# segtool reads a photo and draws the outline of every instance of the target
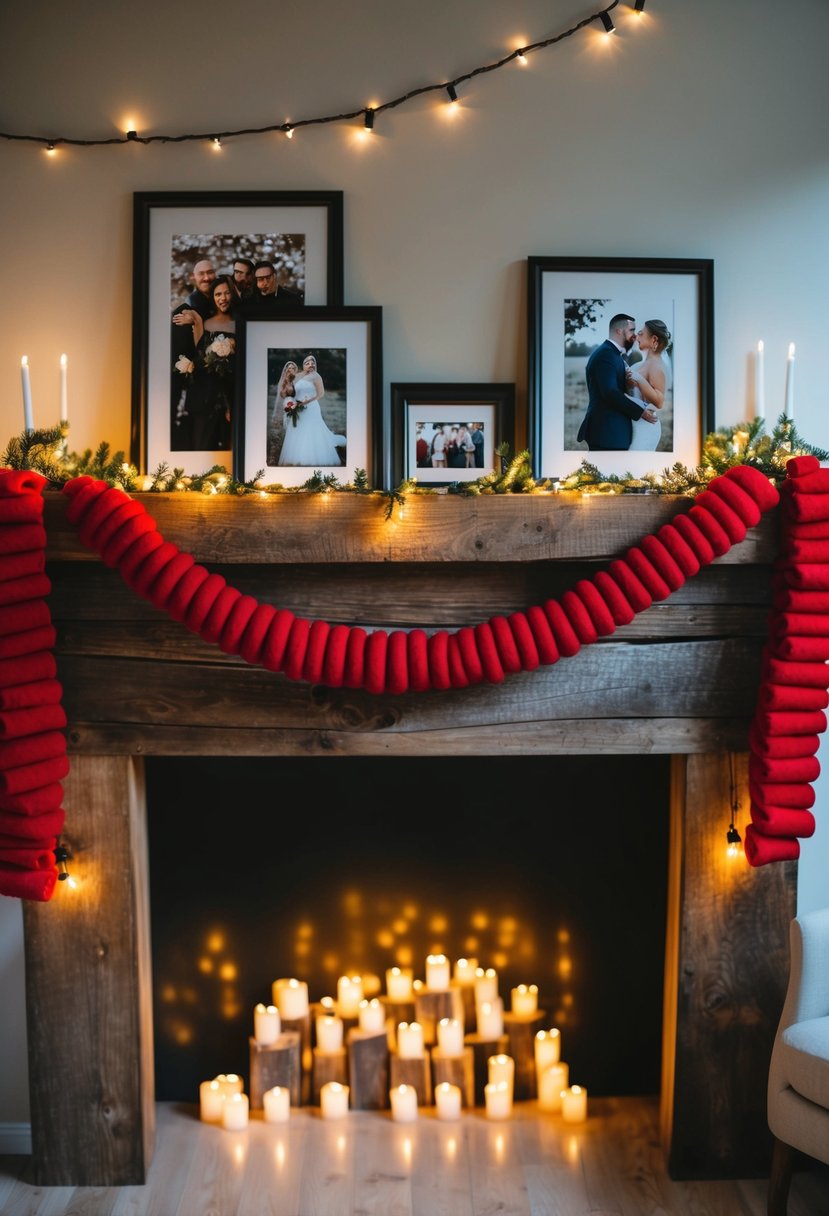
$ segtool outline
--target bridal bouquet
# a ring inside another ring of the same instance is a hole
[[[283,407],[286,420],[290,418],[294,427],[297,425],[297,420],[298,416],[306,407],[304,403],[300,403],[296,399],[287,398]]]
[[[233,374],[232,356],[235,355],[236,345],[234,338],[226,335],[219,335],[206,347],[204,361],[204,365],[207,370],[223,376],[229,376]]]
[[[183,354],[181,354],[174,365],[174,369],[181,373],[183,375],[191,375],[194,370],[194,365],[192,361]]]

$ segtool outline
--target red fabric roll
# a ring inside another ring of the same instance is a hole
[[[43,514],[44,502],[41,496],[25,495],[18,498],[0,498],[0,525],[25,523],[40,522]]]
[[[623,626],[628,624],[634,619],[635,613],[633,608],[619,585],[606,570],[601,570],[592,578],[597,590],[606,604],[611,614],[615,626]]]
[[[66,511],[66,518],[72,525],[79,525],[87,511],[95,500],[108,489],[106,482],[84,475],[71,480],[64,485],[63,492],[69,500]]]
[[[822,494],[829,494],[829,468],[818,468],[817,470],[806,475],[797,477],[792,483],[792,491],[797,494],[805,493]]]
[[[343,683],[347,647],[350,630],[346,624],[336,624],[331,630],[327,639],[322,676],[322,683],[333,688],[341,687]]]
[[[0,525],[0,555],[12,555],[31,550],[45,548],[46,540],[46,531],[40,523],[25,523],[23,524],[14,524]]]
[[[759,730],[768,736],[779,735],[821,734],[826,730],[827,722],[826,714],[819,710],[803,712],[768,712],[757,708],[755,718]]]
[[[464,669],[470,684],[480,684],[484,678],[484,671],[481,658],[478,652],[476,632],[470,627],[461,627],[456,634],[457,640]]]
[[[41,598],[48,596],[51,590],[51,581],[45,573],[37,573],[6,581],[0,581],[0,604],[8,605]]]
[[[63,755],[66,750],[66,740],[64,735],[58,731],[45,731],[40,733],[0,742],[0,770],[6,770]]]
[[[658,529],[657,536],[680,570],[684,578],[693,577],[700,571],[701,562],[694,549],[688,542],[677,527],[672,522],[664,525]]]
[[[145,510],[133,516],[126,516],[120,527],[109,537],[100,550],[101,559],[107,567],[114,568],[129,557],[131,561],[130,569],[139,563],[132,550],[137,549],[139,554],[146,556],[154,546],[151,537],[156,536],[155,547],[161,544],[161,539],[157,534],[157,523]]]
[[[758,702],[764,709],[782,711],[802,711],[826,709],[829,704],[829,693],[822,689],[811,687],[801,687],[764,682],[760,687],[758,694]]]
[[[823,637],[829,635],[829,614],[802,612],[781,612],[771,621],[771,628],[778,634],[789,634],[803,636],[818,636]]]
[[[212,643],[218,642],[227,622],[229,616],[234,606],[241,597],[241,592],[233,586],[225,585],[216,597],[200,629],[200,636],[205,640]]]
[[[769,836],[782,836],[808,838],[813,835],[816,826],[814,816],[810,811],[783,807],[766,807],[751,803],[751,818],[760,831]]]
[[[688,511],[687,516],[700,530],[708,541],[716,557],[724,555],[730,549],[732,543],[727,532],[711,512],[695,503]]]
[[[178,585],[184,577],[195,565],[195,559],[191,554],[179,551],[162,569],[150,589],[150,600],[157,608],[169,611],[169,603]],[[208,574],[205,569],[204,578]]]
[[[829,660],[829,634],[825,637],[799,637],[783,636],[774,638],[769,650],[770,654],[780,659],[798,662],[825,662]]]
[[[128,549],[119,560],[117,564],[122,577],[127,584],[131,585],[135,573],[153,552],[164,545],[163,537],[155,530],[147,530],[133,539]],[[130,524],[138,522],[141,517],[136,517]],[[120,531],[115,537],[121,536]]]
[[[821,468],[820,462],[817,457],[811,454],[804,454],[790,458],[786,463],[786,474],[790,483],[793,483],[793,479],[798,479],[811,474],[817,471]]]
[[[53,837],[41,842],[32,842],[27,845],[20,844],[16,847],[0,846],[0,864],[9,864],[33,871],[51,869],[55,864],[54,850],[57,838]]]
[[[799,522],[829,521],[829,496],[821,494],[790,494],[784,500],[784,509],[787,516]]]
[[[16,470],[4,468],[0,470],[0,498],[11,497],[22,495],[40,495],[47,483],[47,479],[41,474],[33,470]]]
[[[25,601],[10,605],[0,606],[0,635],[12,634],[51,624],[51,618],[48,606],[44,599],[40,598],[33,600]]]
[[[627,562],[621,559],[615,559],[608,568],[607,572],[620,589],[636,613],[643,611],[652,605],[654,598]]]
[[[796,522],[786,517],[787,533],[790,538],[818,540],[829,539],[829,519],[806,522]]]
[[[757,782],[769,784],[783,783],[814,782],[820,774],[820,766],[816,755],[789,759],[782,759],[769,756],[762,756],[752,753],[749,757],[749,774]]]
[[[755,468],[749,465],[737,465],[727,470],[723,476],[728,479],[735,482],[748,492],[763,513],[779,503],[780,497],[777,487],[771,483],[767,477]]]
[[[615,632],[616,626],[612,612],[593,581],[585,579],[577,580],[573,589],[574,593],[583,604],[589,614],[592,625],[598,636],[609,636]]]
[[[369,634],[366,642],[364,660],[364,688],[371,694],[378,695],[385,692],[386,670],[386,663],[388,647],[388,634],[383,630],[376,630]]]
[[[45,566],[45,551],[44,547],[41,547],[18,553],[6,554],[0,562],[0,582],[10,582],[22,577],[44,572]]]
[[[28,840],[42,840],[48,837],[57,837],[63,829],[65,817],[60,801],[56,808],[38,814],[26,815],[0,810],[0,834],[4,840],[22,842]]]
[[[253,596],[240,594],[232,606],[217,641],[220,649],[225,653],[236,655],[240,653],[242,647],[244,635],[251,618],[258,607],[258,602]]]
[[[763,805],[777,805],[793,807],[801,809],[809,809],[814,806],[816,799],[815,791],[809,783],[802,783],[786,785],[782,784],[764,784],[757,781],[749,774],[749,793],[752,800]]]
[[[560,655],[548,619],[542,608],[537,605],[532,605],[526,611],[526,616],[539,656],[540,663],[544,665],[551,665],[558,661]]]
[[[698,495],[695,504],[698,509],[707,511],[714,517],[724,530],[731,544],[740,543],[745,537],[747,530],[747,525],[730,505],[714,491],[710,487]]]
[[[561,656],[570,657],[581,649],[581,643],[568,617],[559,602],[551,599],[544,602],[543,609],[550,625],[554,640]]]
[[[774,684],[782,684],[803,687],[826,689],[829,684],[829,666],[824,662],[790,661],[766,656],[763,665],[766,679]]]
[[[283,657],[282,670],[288,679],[299,680],[302,674],[310,631],[311,623],[307,618],[295,617],[293,621]]]
[[[39,818],[45,814],[62,814],[63,789],[61,783],[56,781],[40,787],[35,787],[20,793],[5,793],[0,798],[0,813],[13,815],[17,819]],[[59,829],[44,829],[43,835],[55,834]],[[12,831],[10,827],[0,827],[1,831]]]
[[[195,564],[181,576],[172,590],[166,604],[166,610],[174,621],[186,623],[191,604],[200,587],[211,577],[205,567],[199,564]]]
[[[210,573],[206,579],[198,586],[185,610],[184,624],[192,632],[200,632],[216,600],[226,586],[226,579],[217,573]]]
[[[163,539],[157,534],[161,542],[151,550],[140,564],[133,565],[128,575],[125,570],[123,562],[121,568],[122,575],[135,592],[144,599],[151,600],[151,589],[156,581],[168,565],[180,551],[174,543]]]
[[[800,846],[797,839],[784,837],[773,837],[760,833],[753,824],[749,824],[745,832],[744,850],[745,856],[751,866],[757,867],[777,861],[796,860],[800,854]]]
[[[803,590],[820,591],[829,591],[829,566],[816,563],[779,567],[785,581],[792,587]]]
[[[0,661],[29,655],[44,650],[49,651],[54,647],[56,636],[56,631],[52,625],[46,625],[0,637]]]
[[[366,631],[359,627],[351,627],[346,652],[346,658],[343,679],[343,686],[350,688],[362,688],[364,675],[364,660],[367,637]]]
[[[514,674],[521,671],[521,659],[512,630],[506,617],[500,616],[491,617],[489,622],[498,652],[499,659],[505,672],[509,674]]]
[[[63,707],[58,703],[0,712],[0,740],[20,739],[28,735],[33,735],[54,730],[64,730],[67,721]]]
[[[686,514],[679,514],[672,520],[672,525],[693,551],[701,566],[705,566],[711,563],[716,555],[709,541],[698,525]]]
[[[645,553],[640,547],[634,546],[627,551],[625,558],[633,572],[645,587],[653,600],[660,601],[668,598],[671,593],[671,589],[657,569]]]
[[[55,677],[57,668],[54,657],[47,649],[41,652],[29,654],[0,661],[0,689],[10,686],[29,683],[33,681],[48,680]]]
[[[291,611],[284,609],[278,609],[266,636],[261,651],[260,661],[266,669],[276,672],[282,669],[285,651],[295,618]]]
[[[445,630],[441,630],[429,637],[428,644],[429,667],[432,687],[436,690],[443,691],[447,690],[451,685],[449,669],[448,646],[449,635]]]
[[[829,540],[819,539],[796,538],[789,536],[784,545],[784,559],[786,563],[829,563]]]
[[[94,542],[89,545],[101,554],[117,531],[129,520],[138,516],[146,514],[144,506],[133,499],[125,496],[123,501],[118,501],[113,504],[109,499],[110,506],[109,513],[98,524],[94,533]]]
[[[685,583],[685,577],[681,569],[664,544],[657,536],[650,535],[642,538],[639,546],[654,567],[667,584],[672,592],[677,590]]]
[[[527,671],[535,670],[539,665],[540,660],[537,647],[531,630],[525,614],[520,612],[514,612],[507,618],[521,659],[522,670]]]
[[[504,678],[504,669],[499,657],[498,648],[491,624],[483,621],[475,626],[477,648],[485,678],[489,683],[501,683]],[[546,662],[553,662],[553,659],[547,659]],[[533,628],[534,636],[536,632]]]
[[[723,476],[717,478],[710,483],[709,488],[710,493],[715,494],[722,498],[728,505],[748,527],[755,527],[761,518],[761,509],[755,499],[732,478]]]
[[[248,622],[241,640],[239,652],[244,661],[252,665],[260,663],[260,656],[266,636],[276,614],[276,610],[271,604],[258,604]]]
[[[389,693],[396,696],[405,694],[409,687],[408,654],[408,645],[406,632],[402,630],[395,630],[389,635],[387,653],[386,688]]]
[[[64,755],[30,764],[22,765],[0,771],[0,795],[14,795],[37,789],[44,785],[63,780],[69,771],[69,758]]]
[[[829,635],[829,591],[817,591],[796,589],[773,578],[774,593],[772,603],[773,608],[778,611],[820,615],[825,619],[827,637]]]
[[[817,752],[820,744],[818,735],[767,736],[762,731],[755,720],[751,725],[749,732],[749,744],[753,752],[760,756],[783,758],[814,756]]]
[[[447,653],[448,667],[451,687],[455,689],[466,688],[470,683],[463,662],[456,634],[452,633],[448,636],[447,647]]]
[[[49,901],[53,894],[58,875],[57,869],[36,871],[24,870],[14,866],[0,865],[0,894],[15,898],[44,902]]]
[[[8,686],[0,686],[0,711],[6,711],[32,708],[59,703],[62,697],[62,687],[57,680],[52,679]]]
[[[99,549],[98,531],[104,522],[113,517],[121,506],[125,506],[132,501],[123,490],[113,487],[106,487],[82,510],[78,525],[78,534],[82,544],[88,548]]]
[[[315,620],[311,624],[302,672],[302,679],[311,684],[317,684],[321,682],[327,641],[331,626],[324,620]]]
[[[429,667],[428,648],[428,637],[422,629],[416,629],[409,632],[407,641],[410,687],[413,692],[423,692],[429,690],[431,686]]]
[[[598,633],[587,607],[571,588],[561,596],[561,606],[581,645],[587,645],[597,642]]]

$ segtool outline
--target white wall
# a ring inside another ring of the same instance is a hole
[[[204,143],[63,150],[53,158],[26,144],[2,143],[2,258],[7,291],[0,328],[0,442],[22,428],[18,357],[30,355],[37,425],[57,420],[59,353],[70,356],[71,444],[78,450],[104,439],[126,449],[129,437],[131,196],[137,190],[343,189],[345,197],[346,303],[383,305],[385,380],[514,380],[518,387],[520,443],[525,441],[526,363],[525,260],[529,254],[714,258],[717,424],[737,422],[752,413],[750,358],[759,337],[766,341],[767,415],[782,408],[786,344],[797,342],[796,421],[806,440],[829,447],[824,363],[829,197],[827,138],[829,7],[824,0],[694,0],[650,0],[640,23],[624,1],[614,12],[620,35],[607,41],[595,27],[535,54],[525,70],[514,64],[461,86],[461,110],[450,123],[439,94],[419,99],[380,116],[370,141],[355,140],[356,123],[312,127],[295,135],[231,139],[219,155]],[[119,133],[130,115],[141,132],[201,132],[342,113],[493,62],[518,45],[549,38],[595,10],[579,0],[396,0],[358,0],[348,8],[323,0],[288,6],[253,0],[229,10],[223,0],[150,0],[131,6],[96,0],[69,7],[60,0],[29,0],[5,13],[0,66],[0,112],[5,131],[84,138]],[[825,904],[829,849],[829,789],[823,781],[816,838],[803,843],[799,901],[802,908]],[[22,1059],[17,978],[10,985],[11,1029],[0,1035],[0,1121],[26,1117],[16,1076]],[[20,958],[19,908],[0,900],[1,958]]]

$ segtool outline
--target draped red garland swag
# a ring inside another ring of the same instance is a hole
[[[290,679],[363,689],[375,695],[461,688],[554,663],[622,626],[737,544],[771,506],[782,504],[781,544],[773,573],[773,603],[757,701],[749,738],[750,823],[745,832],[745,855],[752,866],[799,857],[799,839],[815,832],[813,783],[820,772],[817,752],[829,701],[829,473],[812,455],[790,459],[780,493],[756,468],[737,465],[713,480],[688,509],[589,579],[581,579],[559,599],[451,632],[379,631],[303,618],[243,594],[163,538],[144,506],[121,490],[84,476],[66,482],[67,517],[78,529],[81,541],[119,572],[133,590],[205,640]],[[0,471],[0,894],[48,901],[57,881],[54,851],[64,823],[62,782],[69,770],[61,687],[52,650],[56,639],[47,600],[51,585],[45,570],[46,533],[42,523],[44,477],[34,472]]]

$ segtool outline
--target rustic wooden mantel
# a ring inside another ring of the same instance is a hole
[[[143,755],[391,756],[664,753],[674,756],[662,1107],[666,1150],[675,1177],[745,1176],[763,1168],[767,1153],[764,1073],[786,982],[788,922],[794,912],[795,865],[725,868],[722,838],[729,814],[728,752],[736,752],[744,808],[747,728],[753,712],[770,600],[770,567],[776,551],[777,521],[773,512],[739,546],[609,638],[551,666],[466,690],[387,696],[289,681],[211,647],[140,599],[80,543],[59,494],[47,494],[46,516],[53,611],[72,765],[66,788],[67,836],[82,885],[70,901],[61,890],[49,906],[25,906],[33,1140],[38,1177],[44,1184],[117,1185],[142,1182],[152,1153],[154,1115]],[[319,496],[138,495],[165,536],[248,594],[303,616],[376,628],[458,628],[554,598],[690,506],[687,499],[641,495],[587,497],[571,494],[464,498],[442,494],[413,497],[387,521],[379,497],[337,493]]]

